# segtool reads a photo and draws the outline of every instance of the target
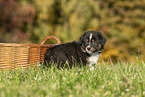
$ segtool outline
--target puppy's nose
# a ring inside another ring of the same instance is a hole
[[[90,50],[91,48],[92,47],[87,47],[87,50]]]

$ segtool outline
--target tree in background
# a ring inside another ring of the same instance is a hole
[[[24,40],[28,39],[29,35],[28,37],[29,33],[27,31],[27,26],[32,24],[33,21],[35,16],[35,11],[32,5],[28,4],[23,5],[23,6],[20,4],[15,0],[0,0],[0,34],[1,34],[0,38],[0,42],[17,42],[21,40],[21,39]]]
[[[100,26],[102,26],[100,30],[107,36],[108,40],[108,42],[106,46],[107,47],[103,57],[107,59],[110,55],[112,58],[112,59],[116,59],[116,57],[127,60],[136,60],[137,57],[143,59],[144,59],[145,51],[145,12],[145,8],[144,3],[145,5],[145,0],[117,0],[119,1],[114,0],[110,0],[104,1],[106,0],[101,0],[100,3],[100,12],[101,16],[100,22]]]
[[[79,40],[79,38],[84,31],[89,30],[97,30],[103,33],[107,38],[107,44],[103,53],[104,60],[108,60],[110,56],[115,62],[118,58],[128,60],[136,60],[136,57],[143,59],[145,56],[145,12],[144,14],[145,6],[145,0],[87,0],[0,0],[0,34],[4,35],[0,37],[0,42],[18,42],[22,41],[27,40],[28,43],[40,43],[45,36],[51,35],[55,35],[61,38],[63,43],[75,40]],[[55,43],[52,41],[48,43]]]
[[[38,0],[33,0],[33,4],[35,5],[36,10],[36,14],[37,18],[35,27],[33,26],[31,30],[31,35],[39,38],[35,38],[39,41],[36,42],[40,42],[45,36],[52,34],[60,37],[63,42],[66,42],[74,40],[78,40],[80,36],[83,32],[89,28],[96,28],[98,25],[98,20],[97,16],[98,16],[97,10],[99,9],[98,3],[97,0],[95,3],[94,0],[86,0],[82,1],[74,0],[48,0],[43,0],[43,2]],[[33,41],[33,38],[32,39]]]

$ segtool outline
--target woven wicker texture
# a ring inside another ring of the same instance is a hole
[[[62,42],[55,36],[46,36],[48,37],[44,38],[41,44],[23,44],[7,43],[0,43],[0,70],[5,70],[21,68],[27,68],[29,66],[36,66],[41,62],[43,62],[45,53],[49,47],[52,47],[56,45],[57,44],[50,44],[48,45],[43,43],[48,39],[51,39],[52,38],[57,40],[59,45]]]

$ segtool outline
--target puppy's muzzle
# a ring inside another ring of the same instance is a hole
[[[86,49],[87,50],[89,51],[91,48],[91,46],[87,46]]]
[[[88,53],[92,53],[93,51],[93,47],[89,46],[86,47],[86,52]]]

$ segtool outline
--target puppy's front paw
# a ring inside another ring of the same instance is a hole
[[[90,70],[94,70],[95,69],[93,65],[92,67],[91,65]]]

